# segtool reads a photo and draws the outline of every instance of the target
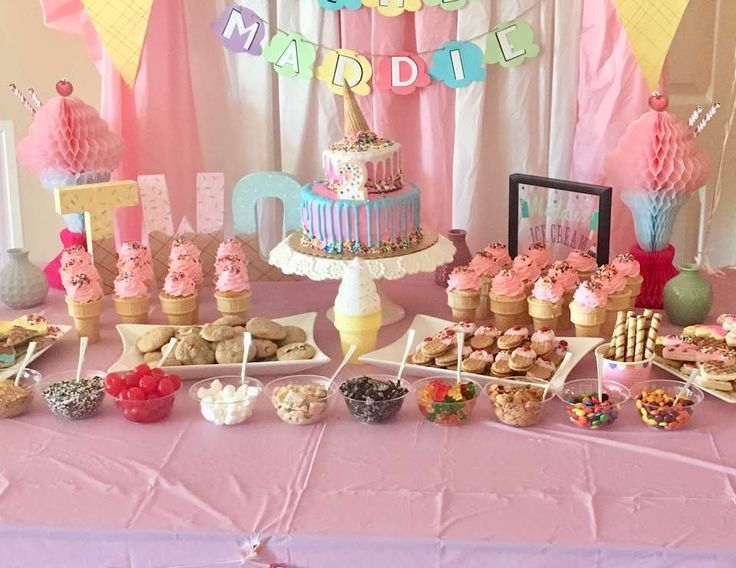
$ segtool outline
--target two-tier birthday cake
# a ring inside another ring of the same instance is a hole
[[[344,96],[345,112],[344,138],[330,146],[323,154],[324,180],[306,185],[301,189],[300,200],[302,228],[301,246],[320,255],[348,256],[384,256],[409,253],[422,247],[423,235],[420,225],[420,196],[418,187],[402,180],[400,143],[380,137],[369,128],[352,92],[346,87]]]

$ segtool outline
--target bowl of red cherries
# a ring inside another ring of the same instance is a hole
[[[181,381],[178,375],[172,374],[166,374],[161,368],[151,368],[147,365],[143,364],[124,374],[111,373],[106,376],[104,383],[106,392],[115,399],[115,404],[127,420],[138,423],[151,423],[158,422],[168,417],[173,407],[176,393],[181,387]]]

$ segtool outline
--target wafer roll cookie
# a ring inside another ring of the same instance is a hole
[[[613,359],[615,355],[616,351],[616,345],[619,333],[621,333],[623,329],[622,325],[625,317],[623,312],[618,312],[616,322],[612,336],[607,354],[607,359]]]
[[[636,320],[633,315],[627,318],[627,330],[626,349],[625,362],[634,362],[636,334]]]
[[[659,333],[659,328],[661,320],[661,313],[654,313],[651,320],[647,336],[647,340],[645,354],[645,358],[649,358],[653,356],[655,351],[655,346]]]
[[[647,323],[651,320],[654,314],[654,310],[648,308],[643,311],[643,316],[647,321]]]
[[[636,323],[637,323],[636,330],[636,341],[634,359],[635,362],[643,361],[644,357],[647,333],[646,326],[646,318],[643,316],[637,316]]]
[[[627,334],[626,324],[626,320],[623,312],[619,312],[622,316],[620,324],[621,325],[617,324],[617,329],[615,333],[616,337],[616,344],[615,361],[625,361],[626,342]]]

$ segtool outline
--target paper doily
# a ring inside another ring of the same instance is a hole
[[[379,259],[364,259],[374,280],[383,279],[394,280],[402,278],[408,275],[433,271],[439,266],[452,261],[456,250],[454,246],[446,237],[439,235],[437,242],[430,247],[420,251],[401,256]],[[300,252],[291,247],[288,236],[270,252],[269,263],[279,268],[286,274],[294,274],[307,277],[316,281],[342,279],[344,269],[348,260],[342,259],[332,259],[314,256]]]

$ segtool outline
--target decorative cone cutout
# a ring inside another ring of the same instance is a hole
[[[365,132],[371,130],[359,106],[354,94],[346,81],[343,86],[344,116],[344,133],[346,137],[356,136],[361,132]]]

